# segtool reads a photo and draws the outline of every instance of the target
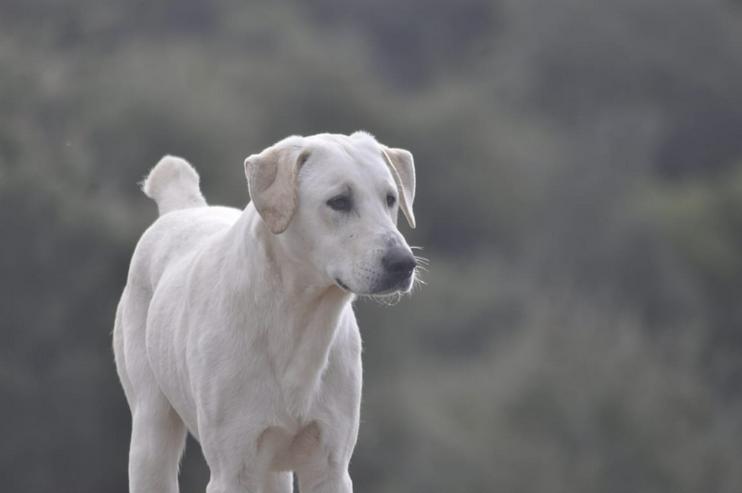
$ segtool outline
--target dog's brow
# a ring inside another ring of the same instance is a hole
[[[333,185],[328,188],[329,194],[333,196],[343,195],[352,196],[353,190],[350,184],[344,182],[337,185]]]

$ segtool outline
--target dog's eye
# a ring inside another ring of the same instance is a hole
[[[331,199],[326,202],[329,207],[334,210],[338,211],[347,212],[351,210],[352,205],[350,197],[344,195],[340,195]]]
[[[391,207],[395,205],[396,201],[396,199],[394,195],[390,194],[388,194],[386,198],[386,202],[388,207]]]

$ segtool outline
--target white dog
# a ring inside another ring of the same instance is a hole
[[[409,292],[415,276],[416,259],[395,224],[399,207],[414,228],[415,171],[410,152],[383,146],[367,133],[357,132],[349,136],[329,134],[290,137],[245,160],[245,171],[251,200],[244,210],[208,206],[200,191],[198,174],[185,160],[167,156],[157,164],[145,180],[143,190],[159,207],[160,217],[141,237],[132,258],[126,286],[117,309],[113,340],[117,370],[131,410],[132,428],[129,464],[130,491],[138,493],[177,493],[177,472],[188,430],[199,440],[211,473],[207,493],[266,492],[292,492],[292,471],[296,472],[302,493],[353,491],[347,467],[357,438],[362,377],[360,335],[351,304],[355,296]]]

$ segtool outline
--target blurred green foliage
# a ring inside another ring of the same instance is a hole
[[[114,310],[135,242],[157,213],[135,184],[164,153],[183,155],[197,166],[209,201],[243,207],[247,200],[241,159],[288,135],[368,129],[383,142],[413,151],[418,169],[417,230],[405,233],[432,260],[424,288],[392,308],[359,301],[366,377],[361,434],[351,469],[357,491],[554,492],[741,492],[742,400],[742,12],[738,3],[721,0],[625,0],[614,2],[526,0],[249,2],[180,0],[150,2],[5,0],[0,5],[0,391],[3,440],[0,444],[0,474],[8,491],[126,491],[129,416],[113,367],[110,339]],[[190,446],[180,480],[184,492],[203,491],[208,475],[196,446]]]

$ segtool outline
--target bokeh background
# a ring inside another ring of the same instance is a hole
[[[0,475],[4,492],[127,492],[128,409],[115,375],[110,340],[114,311],[137,237],[156,218],[156,208],[136,187],[147,170],[165,153],[181,154],[197,166],[209,202],[243,207],[248,199],[242,168],[243,158],[290,134],[370,130],[384,143],[413,151],[418,171],[417,230],[402,229],[431,261],[425,287],[392,308],[361,300],[357,305],[365,346],[365,386],[361,430],[351,472],[358,492],[654,492],[741,492],[742,482],[742,2],[729,0],[416,0],[217,1],[0,0]],[[203,491],[209,475],[196,443],[191,441],[181,471],[182,492]]]

